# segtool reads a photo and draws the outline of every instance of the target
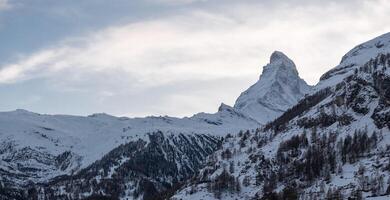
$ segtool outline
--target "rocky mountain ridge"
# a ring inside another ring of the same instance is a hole
[[[294,62],[281,52],[275,51],[270,58],[270,63],[263,67],[263,71],[258,82],[253,85],[239,96],[235,103],[234,108],[257,120],[259,123],[264,124],[279,116],[288,109],[297,103],[305,94],[309,92],[311,88],[304,80],[300,78]]]

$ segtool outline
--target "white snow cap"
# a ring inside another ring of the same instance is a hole
[[[221,104],[218,109],[219,113],[220,112],[227,110],[233,110],[233,107],[229,106],[229,105],[222,103]]]
[[[270,63],[263,67],[263,71],[257,83],[251,86],[248,90],[244,91],[236,101],[234,108],[256,120],[260,123],[263,124],[272,120],[279,116],[289,108],[297,103],[310,89],[306,82],[299,77],[296,67],[293,61],[280,51],[274,51],[270,58]]]
[[[286,56],[283,52],[278,51],[274,51],[271,55],[270,59],[270,63],[279,64],[283,64],[287,66],[291,66],[295,68],[295,65],[291,59]]]
[[[274,51],[271,56],[270,59],[270,63],[267,65],[263,67],[263,71],[261,76],[260,79],[264,78],[277,80],[275,79],[279,78],[283,78],[282,77],[291,75],[292,76],[297,76],[299,75],[295,65],[294,62],[283,53],[279,51]]]
[[[390,53],[390,32],[358,45],[346,53],[342,58],[340,64],[335,67],[324,74],[320,79],[321,80],[316,87],[316,91],[332,85],[336,84],[340,82],[345,78],[354,73],[354,70],[362,66],[366,63],[370,61],[370,59],[375,59],[378,55],[382,54],[386,54]]]
[[[383,54],[390,53],[390,32],[385,34],[384,34],[373,39],[363,43],[357,46],[352,49],[346,54],[343,57],[341,63],[340,61],[340,66],[350,65],[348,64],[362,65],[369,61],[371,58],[375,58],[378,54]]]

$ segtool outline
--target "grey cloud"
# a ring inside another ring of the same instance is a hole
[[[151,18],[147,17],[114,24],[89,33],[66,38],[47,47],[29,54],[0,67],[1,93],[9,92],[13,85],[18,85],[16,98],[21,97],[28,84],[35,82],[41,89],[39,93],[40,99],[34,98],[31,93],[25,95],[35,100],[29,108],[47,112],[83,114],[94,112],[106,112],[118,115],[129,115],[133,116],[154,114],[187,115],[201,111],[213,112],[221,101],[232,104],[239,93],[256,80],[260,74],[261,66],[266,64],[270,53],[276,49],[283,51],[295,61],[302,76],[311,84],[315,84],[321,74],[337,64],[344,53],[358,43],[388,31],[390,27],[385,19],[390,19],[390,13],[385,11],[390,8],[390,2],[381,0],[369,1],[305,1],[301,0],[285,1],[223,1],[215,0],[164,6],[166,13]],[[0,105],[0,109],[13,107],[11,103],[6,106]],[[56,11],[60,19],[62,12]],[[355,9],[345,9],[349,6]]]
[[[11,8],[12,6],[9,2],[8,0],[0,0],[0,12],[2,10],[6,10]]]

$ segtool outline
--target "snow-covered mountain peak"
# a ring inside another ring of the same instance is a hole
[[[273,52],[270,58],[270,63],[263,67],[263,71],[261,77],[260,75],[260,80],[264,82],[286,82],[286,79],[291,78],[299,78],[299,75],[295,65],[293,61],[280,51],[277,51]]]
[[[276,50],[270,57],[270,63],[263,67],[263,71],[258,82],[253,85],[247,90],[243,92],[237,100],[234,106],[235,109],[245,114],[263,124],[274,119],[300,100],[310,89],[306,82],[300,78],[294,62],[284,54]]]
[[[36,113],[23,109],[17,109],[13,111],[8,112],[15,115],[37,115]]]
[[[233,110],[233,107],[230,106],[226,104],[222,103],[221,104],[218,109],[218,112],[222,112],[228,110]]]
[[[340,65],[351,65],[349,64],[361,65],[365,63],[371,59],[371,58],[375,58],[378,54],[389,53],[390,51],[390,32],[385,34],[384,34],[373,39],[363,43],[357,46],[352,49],[346,54],[343,57],[341,61]]]
[[[274,51],[271,55],[270,60],[270,64],[279,65],[284,65],[295,68],[295,65],[291,59],[286,56],[283,52],[278,51]]]
[[[321,75],[320,81],[316,87],[317,89],[321,89],[338,83],[348,76],[352,75],[355,71],[357,69],[367,63],[371,60],[374,59],[380,55],[384,55],[390,53],[390,32],[385,34],[384,34],[373,39],[356,46],[344,55],[339,65],[330,70],[322,76]]]
[[[127,118],[125,117],[120,118],[104,113],[96,113],[89,115],[86,117],[91,118],[98,121],[114,121],[123,120]]]

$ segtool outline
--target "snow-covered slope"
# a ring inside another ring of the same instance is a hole
[[[258,82],[242,93],[235,103],[234,108],[243,113],[255,119],[260,123],[264,124],[279,116],[289,108],[297,103],[304,95],[310,91],[310,86],[307,85],[306,82],[299,77],[295,64],[285,55],[281,52],[275,51],[270,58],[270,63],[265,66]]]
[[[380,54],[385,54],[390,52],[390,33],[386,33],[369,41],[360,44],[352,49],[343,56],[339,65],[328,71],[328,72],[321,76],[320,81],[316,86],[316,90],[321,89],[342,81],[344,78],[354,73],[354,70],[358,68],[366,63],[371,59],[375,58]]]
[[[96,195],[104,196],[108,199],[141,199],[148,200],[163,199],[163,197],[168,195],[170,190],[175,190],[185,180],[189,179],[202,165],[206,157],[217,150],[221,142],[220,138],[204,134],[180,134],[157,131],[148,134],[149,141],[139,140],[129,142],[115,148],[91,165],[83,169],[76,174],[69,176],[60,176],[51,180],[46,184],[37,184],[32,190],[37,191],[38,198],[53,199],[60,199],[64,197],[71,197],[71,199],[83,199],[85,198],[96,199]]]
[[[79,174],[95,162],[106,163],[100,166],[115,165],[119,167],[127,162],[119,160],[129,159],[150,148],[170,148],[163,150],[165,158],[159,158],[170,164],[171,170],[176,171],[174,176],[188,177],[199,168],[202,160],[216,149],[220,138],[229,133],[233,133],[249,127],[257,128],[261,125],[254,120],[238,112],[226,105],[222,104],[218,112],[213,114],[201,113],[189,118],[159,117],[134,118],[116,117],[105,114],[94,114],[87,117],[62,115],[44,115],[22,110],[0,113],[0,186],[11,188],[29,187],[34,183],[47,183],[50,179],[64,175]],[[110,161],[120,162],[116,164],[102,161],[105,155],[109,154],[124,145],[130,146],[135,143],[142,144],[138,153],[124,156],[112,157]],[[161,140],[167,140],[167,144],[161,147],[157,147],[150,141],[157,133],[161,134]],[[166,183],[160,190],[167,189],[167,184],[173,184],[173,174],[168,174],[171,180]],[[158,176],[148,177],[156,185],[160,184]],[[174,161],[170,161],[171,157],[165,157],[170,154],[180,154]],[[141,179],[134,180],[134,184],[140,184]],[[161,155],[149,152],[146,156]],[[4,190],[0,190],[0,200],[2,197]],[[17,193],[14,198],[22,198]],[[132,170],[135,175],[137,170]],[[156,164],[150,163],[151,167]],[[95,177],[99,174],[94,172]]]
[[[190,118],[157,117],[137,118],[120,118],[104,114],[96,114],[86,117],[59,115],[43,115],[22,110],[18,110],[11,112],[4,112],[0,113],[0,140],[3,148],[10,146],[14,149],[22,149],[27,147],[40,152],[56,156],[66,151],[71,151],[79,156],[79,167],[83,168],[100,158],[115,147],[130,141],[141,139],[147,141],[147,133],[153,132],[159,130],[165,132],[192,134],[208,134],[218,136],[222,136],[230,132],[231,133],[250,127],[255,128],[260,127],[257,122],[243,115],[236,112],[227,106],[221,106],[221,109],[216,114],[198,114]],[[50,172],[49,174],[58,175],[54,173]],[[43,177],[49,178],[49,176],[45,175]],[[13,160],[12,164],[17,164]],[[6,156],[3,152],[2,156]]]
[[[209,157],[208,166],[201,170],[198,176],[177,192],[173,199],[356,199],[388,199],[390,192],[390,61],[390,32],[358,46],[346,54],[339,65],[325,74],[309,94],[279,117],[266,125],[264,129],[255,131],[251,130],[225,138],[223,147],[218,151]]]
[[[238,128],[242,129],[245,127],[249,127],[256,128],[261,126],[262,125],[255,120],[246,115],[232,107],[222,103],[218,109],[218,112],[213,114],[205,113],[198,113],[191,117],[191,119],[200,122],[206,122],[209,124],[219,125],[219,126],[223,127],[223,131],[220,132],[224,133],[233,133],[237,132]]]

